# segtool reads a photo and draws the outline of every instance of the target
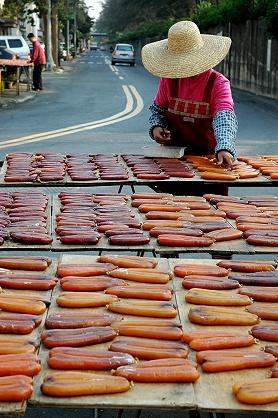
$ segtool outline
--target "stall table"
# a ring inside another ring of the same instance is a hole
[[[24,74],[25,73],[27,80],[27,91],[30,91],[32,83],[32,81],[30,77],[29,70],[33,65],[34,64],[29,63],[25,60],[19,59],[14,59],[10,60],[0,59],[0,67],[15,67],[16,69],[16,93],[18,96],[20,92],[19,88],[20,82],[20,78],[23,70]],[[0,85],[1,83],[1,71],[0,73]],[[2,89],[1,92],[2,94]]]
[[[43,367],[43,372],[36,376],[34,382],[34,392],[29,402],[33,407],[62,407],[123,408],[130,408],[137,409],[146,408],[169,409],[183,409],[190,410],[196,407],[194,392],[192,384],[148,384],[138,383],[134,384],[129,391],[120,394],[95,396],[86,396],[70,398],[55,398],[46,396],[41,392],[40,387],[45,374],[51,372],[47,365],[48,350],[41,344],[39,354]],[[67,264],[75,263],[82,264],[88,262],[96,262],[96,257],[80,255],[81,256],[63,255],[60,260],[60,263]],[[55,303],[56,298],[62,290],[59,286],[56,286],[52,298],[52,302],[48,311],[48,316],[55,313],[65,311],[65,308],[61,308]],[[87,312],[107,312],[106,308],[93,308],[89,309],[83,308],[82,311]],[[110,343],[98,344],[89,348],[107,349]],[[159,259],[159,267],[168,269],[168,264],[167,260]],[[175,297],[173,294],[173,303],[175,303]],[[67,312],[75,310],[66,309]]]
[[[210,411],[228,413],[238,413],[251,412],[255,413],[262,412],[278,412],[278,402],[262,405],[249,405],[238,402],[232,393],[232,385],[235,383],[264,379],[269,377],[269,368],[251,369],[218,373],[200,373],[200,377],[194,384],[194,391],[196,398],[197,409],[201,412]],[[183,328],[187,332],[191,330],[197,330],[212,329],[212,326],[204,326],[191,323],[188,319],[188,312],[191,306],[196,306],[185,302],[185,297],[187,290],[182,287],[180,277],[173,280],[178,309]],[[213,326],[214,330],[227,331],[248,332],[252,326]],[[172,271],[175,265],[181,264],[192,263],[201,265],[204,264],[204,260],[189,259],[171,260],[169,262]],[[241,349],[234,349],[232,350],[258,351],[266,345],[270,345],[274,343],[259,341],[252,346]],[[205,264],[215,265],[218,260],[205,260]],[[275,323],[275,321],[269,321],[261,320],[259,324],[266,324]],[[191,349],[190,358],[194,359],[194,351]],[[237,293],[237,290],[229,290],[231,294]],[[244,308],[236,307],[235,310],[244,310]]]

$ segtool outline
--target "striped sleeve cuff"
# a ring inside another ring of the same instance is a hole
[[[232,157],[236,157],[236,153],[235,142],[238,126],[237,119],[235,113],[231,111],[224,110],[217,112],[213,119],[213,124],[214,135],[216,139],[217,144],[215,148],[215,153],[219,152],[223,150],[230,152],[234,156]]]
[[[151,126],[149,130],[149,134],[152,139],[153,139],[153,129],[156,127],[162,127],[166,129],[168,128],[168,125],[165,116],[165,109],[161,107],[154,103],[148,108],[151,112],[151,116],[149,118],[149,122]]]

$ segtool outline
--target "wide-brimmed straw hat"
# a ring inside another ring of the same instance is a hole
[[[197,25],[191,21],[181,21],[171,26],[168,32],[168,39],[162,40],[145,45],[142,49],[142,59],[144,67],[152,74],[156,76],[168,78],[180,78],[193,76],[201,73],[215,66],[222,61],[227,54],[231,44],[231,39],[227,37],[215,35],[201,34]]]

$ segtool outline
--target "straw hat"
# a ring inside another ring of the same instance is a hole
[[[215,35],[201,34],[197,25],[191,21],[181,21],[171,26],[168,32],[168,39],[163,40],[147,44],[142,49],[142,60],[145,67],[150,73],[156,76],[168,78],[180,78],[193,76],[201,73],[215,66],[222,61],[227,54],[231,44],[231,38]]]

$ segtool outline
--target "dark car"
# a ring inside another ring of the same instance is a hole
[[[0,47],[0,60],[11,60],[16,58],[16,54],[14,54],[14,52],[4,47]]]

